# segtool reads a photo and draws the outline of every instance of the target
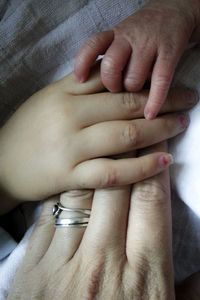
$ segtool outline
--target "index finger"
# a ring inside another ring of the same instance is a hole
[[[159,111],[166,98],[172,79],[178,60],[179,54],[174,57],[168,57],[166,58],[162,53],[158,55],[156,62],[153,69],[151,80],[151,86],[149,98],[147,104],[145,108],[144,114],[146,119],[150,120],[155,118]]]

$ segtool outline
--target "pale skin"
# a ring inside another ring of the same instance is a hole
[[[109,31],[98,33],[87,40],[81,48],[75,60],[74,68],[76,79],[81,82],[87,80],[90,68],[98,56],[104,54],[101,65],[101,78],[104,85],[110,92],[119,92],[124,88],[128,91],[135,92],[142,89],[147,79],[151,79],[151,87],[147,103],[144,110],[145,118],[150,120],[155,118],[164,102],[166,98],[176,66],[183,52],[189,43],[200,42],[200,0],[194,0],[190,1],[186,0],[171,0],[167,1],[161,0],[151,0],[139,10],[115,26]]]
[[[16,275],[7,300],[27,299],[27,294],[30,300],[36,299],[83,300],[101,299],[118,300],[129,300],[154,299],[170,300],[174,299],[172,258],[171,245],[171,223],[169,178],[167,170],[166,172],[134,185],[133,189],[129,186],[95,190],[94,194],[90,191],[81,191],[67,192],[60,202],[67,207],[77,207],[92,208],[91,218],[87,229],[79,228],[54,228],[51,212],[52,206],[58,199],[52,199],[44,203],[42,214],[30,239],[25,257]],[[145,154],[154,151],[166,151],[162,144],[156,148],[148,149]]]
[[[114,159],[109,156],[124,153],[151,145],[179,134],[187,127],[187,117],[182,113],[172,113],[172,112],[190,108],[195,104],[196,94],[186,89],[175,89],[171,91],[163,108],[162,112],[167,113],[150,122],[141,118],[148,96],[148,90],[138,93],[126,93],[112,94],[105,91],[100,79],[98,66],[96,66],[89,80],[83,84],[77,83],[72,74],[36,93],[19,108],[0,130],[0,191],[1,195],[0,212],[4,213],[24,201],[40,200],[71,189],[100,188],[133,183],[154,175],[166,168],[171,162],[171,156],[165,152],[156,152],[137,158],[128,158]]]
[[[87,229],[81,228],[55,228],[51,210],[53,205],[59,199],[53,198],[44,203],[41,216],[33,232],[29,242],[24,260],[18,270],[8,296],[8,300],[24,300],[28,298],[32,300],[58,299],[79,300],[105,299],[114,300],[175,300],[173,276],[171,241],[171,210],[169,180],[168,170],[138,183],[133,186],[114,187],[106,189],[99,189],[94,192],[88,190],[70,191],[62,195],[60,201],[65,207],[80,208],[92,208],[90,220]],[[199,299],[199,275],[197,274],[188,279],[189,284],[184,284],[177,289],[176,296],[178,300]],[[165,151],[163,143],[145,150],[145,154],[155,151]]]

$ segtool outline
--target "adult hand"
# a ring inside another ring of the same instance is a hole
[[[140,91],[152,72],[149,99],[145,108],[145,117],[152,120],[157,114],[167,95],[176,66],[182,54],[189,42],[200,42],[200,0],[188,0],[170,0],[166,1],[160,0],[150,0],[139,10],[112,28],[112,30],[98,33],[86,40],[76,57],[74,67],[76,76],[79,81],[86,81],[91,66],[99,55],[105,54],[101,64],[101,75],[102,81],[106,88],[112,92],[119,92],[123,87],[127,90],[133,92]]]
[[[90,208],[93,197],[91,217],[87,229],[79,228],[54,228],[53,219],[50,214],[53,200],[45,202],[42,214],[30,240],[24,260],[18,271],[7,300],[24,299],[40,299],[70,300],[89,299],[129,300],[136,299],[156,299],[169,300],[174,299],[173,276],[171,242],[171,214],[169,180],[168,172],[166,171],[158,175],[134,185],[132,192],[129,186],[96,190],[92,198],[92,192],[69,192],[60,200],[64,206],[76,208]],[[159,145],[156,149],[148,149],[145,153],[153,151],[164,151],[163,145]]]
[[[83,84],[76,83],[72,74],[36,93],[19,108],[0,130],[0,191],[3,199],[0,204],[2,213],[23,201],[44,199],[67,190],[75,189],[104,187],[116,185],[129,184],[154,175],[163,170],[172,160],[166,152],[157,152],[138,158],[120,159],[116,160],[106,157],[113,155],[126,152],[153,144],[178,134],[184,130],[187,124],[187,118],[181,113],[166,114],[150,122],[139,118],[143,116],[143,110],[148,97],[148,91],[133,94],[127,93],[112,94],[105,91],[100,79],[98,65],[94,70],[89,81]],[[171,112],[189,108],[195,103],[190,102],[195,99],[195,94],[186,90],[172,90],[161,113]]]

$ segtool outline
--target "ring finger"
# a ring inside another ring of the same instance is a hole
[[[60,263],[68,261],[74,254],[78,248],[86,227],[77,226],[73,227],[67,227],[57,226],[55,232],[55,233],[48,251],[50,256],[56,253],[56,259],[60,261]],[[82,209],[86,210],[91,209],[93,196],[93,190],[72,190],[61,194],[60,199],[60,203],[63,207],[73,209]],[[75,212],[71,212],[63,211],[60,215],[58,220],[63,219],[79,218],[81,213]]]

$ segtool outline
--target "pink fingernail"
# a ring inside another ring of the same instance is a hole
[[[164,168],[165,168],[170,165],[173,164],[173,156],[170,154],[166,154],[168,155],[163,155],[159,157],[158,161],[159,167],[163,169]]]

